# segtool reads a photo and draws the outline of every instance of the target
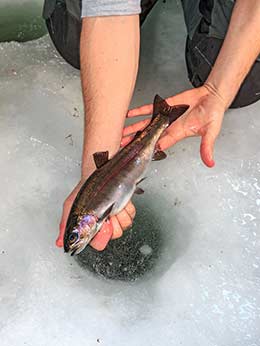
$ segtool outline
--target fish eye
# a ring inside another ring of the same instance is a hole
[[[69,237],[69,241],[70,243],[74,243],[78,238],[78,234],[74,232],[75,233],[71,233]]]

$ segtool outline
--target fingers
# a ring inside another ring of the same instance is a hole
[[[105,222],[100,230],[90,243],[93,248],[99,251],[103,251],[107,245],[110,239],[116,239],[122,236],[124,230],[131,226],[136,213],[135,208],[131,200],[124,209],[120,213],[115,216],[110,217],[110,219]]]
[[[136,132],[142,130],[150,123],[151,119],[146,119],[128,126],[123,129],[123,133],[122,135],[123,137],[121,141],[120,146],[123,147],[125,146],[132,141],[134,137]],[[132,134],[134,135],[131,135]]]
[[[190,97],[190,90],[189,90],[182,92],[173,96],[169,97],[165,99],[167,103],[171,106],[179,104],[189,104],[189,106],[192,102],[191,98]]]
[[[157,144],[158,149],[163,150],[165,150],[177,143],[179,141],[186,137],[182,126],[181,123],[181,118],[179,122],[178,119],[175,123],[165,130],[163,134],[160,138]]]
[[[132,117],[144,115],[152,114],[153,108],[153,104],[148,104],[146,105],[129,110],[127,114],[127,117]]]
[[[172,106],[175,105],[181,104],[185,104],[190,105],[190,109],[191,108],[197,104],[199,98],[205,95],[206,94],[208,94],[208,90],[206,88],[202,87],[200,88],[190,89],[179,93],[173,96],[166,98],[167,103]]]
[[[97,234],[92,240],[90,243],[91,246],[95,249],[99,251],[103,251],[107,245],[112,236],[113,232],[113,229],[112,224],[110,220],[107,220],[103,225],[99,232]]]
[[[215,164],[213,157],[214,143],[215,145],[216,136],[212,136],[210,132],[207,132],[202,138],[201,142],[200,151],[202,160],[205,164],[205,165],[209,167],[213,167]]]
[[[120,143],[120,147],[124,147],[125,146],[133,140],[134,136],[134,135],[131,136],[123,137]]]
[[[93,239],[90,243],[91,246],[97,250],[100,251],[104,250],[108,243],[110,239],[116,239],[121,237],[123,233],[123,230],[128,228],[132,223],[132,219],[135,215],[135,209],[132,203],[130,201],[126,208],[121,211],[120,213],[115,216],[111,216],[110,221],[108,221],[104,224],[101,229]]]
[[[135,208],[132,202],[130,201],[124,209],[119,213],[115,216],[111,216],[111,221],[113,225],[113,234],[112,239],[116,239],[122,236],[123,231],[130,227],[132,225],[136,212]]]
[[[185,91],[173,96],[166,98],[166,102],[170,105],[183,104],[187,104],[192,105],[196,102],[197,98],[198,95],[202,95],[204,92],[204,94],[208,92],[205,88],[197,88],[196,92],[194,93],[193,89]],[[132,117],[152,114],[153,110],[153,104],[148,104],[140,107],[135,108],[128,111],[127,116],[128,117]]]
[[[153,104],[149,104],[139,107],[135,108],[128,111],[127,116],[128,117],[132,117],[146,115],[152,114],[153,110]],[[167,98],[166,97],[166,102],[170,105],[172,105],[180,103],[184,103],[186,104],[189,100],[190,102],[192,101],[189,96],[191,93],[190,91],[186,91],[171,97]]]
[[[133,220],[136,214],[136,210],[134,204],[130,201],[129,201],[125,208],[125,209],[130,216],[132,220]]]
[[[142,130],[150,123],[151,119],[147,119],[143,120],[128,126],[123,129],[122,137],[123,135],[123,137],[137,132],[138,131]]]
[[[121,237],[123,233],[123,230],[120,224],[118,218],[117,220],[117,216],[112,216],[110,219],[112,224],[113,232],[112,238],[110,239],[116,239]]]
[[[127,229],[132,223],[132,219],[128,213],[124,208],[118,215],[117,213],[117,218],[122,229],[123,230]]]

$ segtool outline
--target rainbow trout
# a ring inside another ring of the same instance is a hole
[[[171,106],[163,99],[156,94],[154,101],[153,108],[153,115],[150,123],[143,131],[139,131],[131,142],[117,153],[114,157],[109,160],[109,152],[98,152],[93,155],[95,163],[97,168],[94,172],[86,181],[81,188],[73,204],[67,221],[64,239],[64,252],[70,252],[72,255],[80,253],[97,233],[109,216],[115,215],[121,211],[127,205],[135,191],[138,193],[144,192],[137,186],[144,178],[150,163],[153,159],[158,160],[166,157],[165,153],[155,149],[158,139],[166,128],[190,107],[186,105],[179,105]]]

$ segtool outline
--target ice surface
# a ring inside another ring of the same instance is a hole
[[[1,201],[0,214],[0,346],[59,346],[76,345],[137,346],[141,345],[226,346],[260,346],[260,304],[260,147],[259,140],[260,118],[260,103],[238,110],[229,111],[225,117],[223,129],[216,145],[216,168],[206,169],[199,159],[199,139],[188,139],[170,149],[168,160],[152,163],[149,178],[142,183],[145,194],[135,199],[138,211],[134,229],[123,239],[111,242],[108,252],[101,254],[89,250],[88,257],[82,257],[80,261],[66,255],[54,245],[63,201],[79,178],[83,119],[79,74],[58,57],[47,36],[39,40],[23,44],[3,42],[0,46],[0,118],[1,138],[0,155],[1,159],[0,180]],[[188,87],[183,55],[185,34],[182,15],[174,3],[160,4],[145,25],[142,35],[142,50],[141,69],[132,106],[151,101],[156,92],[166,97]],[[108,280],[92,271],[111,277],[118,273],[118,278],[135,280]],[[91,271],[85,268],[94,259],[96,264]]]

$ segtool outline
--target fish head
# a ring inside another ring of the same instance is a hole
[[[88,214],[79,218],[75,226],[69,231],[66,230],[64,238],[64,251],[69,252],[72,256],[75,254],[79,254],[88,244],[97,232],[98,228],[97,218],[94,215]]]

